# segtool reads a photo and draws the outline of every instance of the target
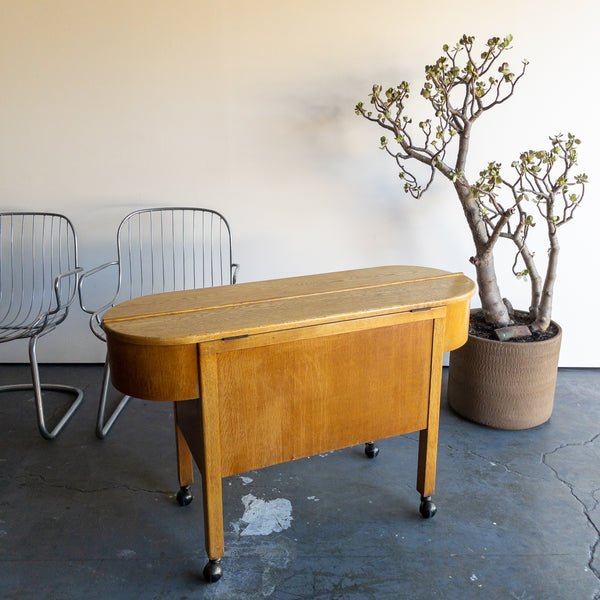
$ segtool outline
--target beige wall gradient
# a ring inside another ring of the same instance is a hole
[[[597,323],[600,262],[597,239],[600,205],[597,199],[600,127],[597,112],[596,2],[573,0],[566,5],[555,0],[507,1],[500,3],[384,0],[374,3],[341,0],[0,0],[0,209],[54,210],[70,216],[78,232],[82,267],[89,268],[114,258],[117,223],[130,211],[147,206],[188,205],[211,207],[225,214],[233,229],[235,258],[241,265],[240,282],[387,264],[416,264],[475,274],[468,260],[473,248],[452,187],[442,179],[418,202],[404,195],[393,164],[379,149],[379,130],[353,114],[356,102],[365,99],[373,83],[395,85],[405,78],[413,83],[416,117],[423,107],[417,100],[425,66],[439,57],[441,46],[469,33],[484,41],[493,35],[514,34],[512,64],[526,58],[532,63],[514,98],[478,123],[473,136],[470,168],[472,177],[492,159],[508,164],[524,149],[544,146],[550,134],[574,132],[582,139],[580,167],[592,180],[577,218],[563,230],[561,264],[554,315],[564,328],[561,366],[600,366]],[[63,327],[40,342],[39,357],[45,362],[101,362],[105,351],[88,330],[86,316],[76,307]],[[528,306],[528,288],[505,274],[502,287],[515,306]],[[0,345],[0,362],[26,362],[24,344]],[[511,265],[509,253],[499,261]]]

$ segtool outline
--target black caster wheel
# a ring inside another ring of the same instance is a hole
[[[211,559],[205,566],[203,570],[203,574],[204,578],[207,583],[213,583],[218,581],[221,577],[223,573],[223,569],[221,563],[221,559]]]
[[[191,492],[191,486],[182,486],[178,492],[176,498],[180,506],[186,506],[191,503],[193,499],[193,495]]]
[[[374,442],[367,442],[366,444],[365,442],[365,447],[364,451],[366,456],[371,459],[375,458],[379,453],[379,449],[375,444]]]
[[[437,506],[431,501],[431,495],[426,497],[422,497],[419,509],[421,516],[426,519],[431,518],[435,515],[437,511]]]

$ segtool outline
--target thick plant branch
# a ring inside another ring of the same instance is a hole
[[[499,238],[510,218],[514,212],[512,208],[499,215],[499,218],[495,224],[493,228],[492,232],[486,245],[486,251],[491,252]]]

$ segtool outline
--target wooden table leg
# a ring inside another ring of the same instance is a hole
[[[222,482],[220,474],[212,473],[208,470],[202,474],[205,539],[205,546],[209,561],[204,568],[203,573],[206,580],[210,583],[217,581],[221,576],[223,571],[221,564],[221,560],[224,555],[224,534],[222,500]]]
[[[221,559],[224,554],[224,538],[222,496],[222,477],[220,460],[219,419],[211,420],[210,400],[206,412],[202,399],[177,402],[175,409],[180,481],[183,485],[192,481],[193,475],[189,461],[192,456],[201,473],[203,502],[205,545],[209,561],[204,570],[204,576],[208,582],[217,581],[222,575]],[[209,398],[210,394],[204,396]]]
[[[205,539],[206,549],[209,561],[205,567],[203,573],[206,580],[211,583],[217,581],[222,575],[221,559],[224,555],[224,538],[222,488],[220,424],[218,397],[218,378],[216,353],[203,351],[201,345],[200,356],[201,388],[201,418],[202,454],[200,468],[202,476]]]
[[[425,518],[432,518],[435,514],[437,509],[431,498],[435,491],[435,483],[437,452],[437,427],[435,427],[435,431],[428,429],[420,431],[419,442],[417,489],[421,495],[420,513]]]
[[[430,518],[434,516],[437,509],[431,498],[435,491],[435,486],[437,455],[442,368],[443,351],[442,344],[444,329],[444,319],[435,319],[434,324],[430,376],[428,421],[426,429],[420,431],[419,442],[417,488],[421,495],[420,513],[425,518]]]
[[[174,402],[175,429],[178,470],[180,489],[177,495],[177,501],[182,507],[190,504],[193,498],[191,487],[193,483],[193,459],[191,451],[181,430],[179,425],[178,414],[178,403]]]

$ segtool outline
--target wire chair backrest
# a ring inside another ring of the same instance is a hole
[[[230,284],[234,282],[230,228],[224,217],[214,210],[195,208],[162,208],[139,210],[127,216],[120,224],[117,235],[119,270],[119,285],[115,302],[150,294]]]
[[[6,341],[39,333],[46,328],[54,327],[66,318],[69,305],[77,291],[77,277],[56,278],[78,268],[77,241],[73,225],[67,217],[53,213],[27,212],[0,213],[0,341]]]

